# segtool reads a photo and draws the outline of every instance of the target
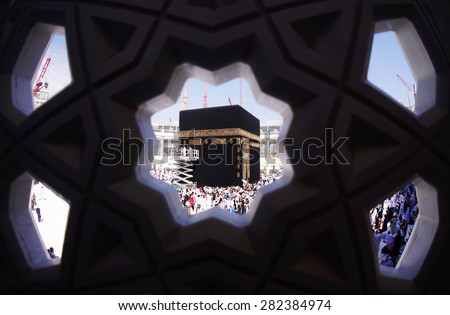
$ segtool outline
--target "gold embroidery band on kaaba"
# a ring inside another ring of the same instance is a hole
[[[250,179],[250,156],[249,152],[250,144],[250,139],[246,138],[242,138],[242,165],[243,163],[242,172],[242,178],[246,180]]]
[[[189,145],[201,145],[202,143],[201,139],[189,139]]]
[[[238,136],[245,137],[255,141],[260,141],[260,137],[257,135],[240,128],[228,128],[224,129],[213,129],[199,130],[179,131],[179,137],[182,138],[210,137]]]
[[[211,144],[215,144],[218,145],[216,144],[225,145],[226,143],[226,138],[212,138],[211,140]]]

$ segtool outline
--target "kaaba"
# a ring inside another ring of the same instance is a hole
[[[220,187],[242,185],[244,181],[255,184],[260,178],[260,124],[259,120],[239,105],[232,105],[180,111],[179,118],[179,137],[180,145],[186,148],[190,147],[199,151],[199,159],[193,163],[192,181],[197,183],[197,187],[208,186]]]

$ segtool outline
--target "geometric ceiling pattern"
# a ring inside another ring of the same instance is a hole
[[[450,8],[444,2],[428,0],[384,0],[276,1],[266,0],[202,1],[198,0],[162,1],[131,0],[58,2],[18,1],[11,6],[0,0],[0,216],[4,222],[0,231],[0,290],[84,293],[224,294],[295,293],[449,293],[450,254],[447,249],[450,243],[450,203],[449,116],[450,38],[441,31],[449,28]],[[139,105],[164,93],[177,66],[188,63],[213,72],[237,62],[248,64],[263,92],[290,105],[293,113],[292,124],[286,135],[296,140],[286,153],[300,149],[303,139],[316,138],[328,143],[319,152],[330,158],[331,163],[314,166],[299,162],[292,166],[293,178],[287,185],[263,195],[251,222],[243,228],[210,218],[185,226],[174,220],[163,192],[140,183],[135,174],[136,165],[102,166],[100,142],[109,137],[121,137],[123,128],[131,130],[131,137],[142,137],[135,118]],[[436,236],[418,273],[413,279],[398,279],[381,275],[372,248],[367,213],[380,200],[418,175],[437,190],[439,220]],[[422,39],[436,71],[436,105],[423,115],[414,117],[364,81],[375,21],[405,17],[411,21]],[[62,263],[44,272],[28,268],[8,221],[9,187],[14,180],[28,170],[72,201]],[[13,67],[30,31],[37,22],[64,26],[74,82],[28,117],[21,117],[12,105],[11,78]],[[330,141],[326,128],[334,130],[333,138],[350,137],[341,150],[350,163],[340,164],[333,156],[337,149]]]

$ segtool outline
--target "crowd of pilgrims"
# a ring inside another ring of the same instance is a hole
[[[382,203],[371,209],[369,213],[369,217],[371,222],[374,233],[374,238],[378,254],[379,264],[391,267],[395,267],[399,260],[402,252],[410,236],[419,212],[419,207],[417,199],[416,189],[413,184],[409,184]],[[380,246],[383,241],[383,247]]]
[[[253,184],[243,181],[242,186],[214,187],[209,186],[193,188],[183,188],[174,186],[177,191],[181,204],[186,208],[189,214],[193,215],[204,211],[214,207],[219,207],[234,214],[244,214],[248,211],[257,191],[262,187],[271,183],[281,178],[283,174],[282,170],[271,170],[266,172],[261,172],[261,177],[259,181]],[[160,171],[153,171],[151,174],[158,179],[170,183],[173,179],[173,173],[167,169]]]

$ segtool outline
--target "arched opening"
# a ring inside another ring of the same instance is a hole
[[[12,88],[12,97],[13,105],[26,115],[30,114],[64,89],[72,82],[72,78],[68,54],[64,27],[39,23],[31,31],[21,51],[13,70],[12,80],[11,84]]]
[[[427,255],[438,227],[439,219],[437,204],[437,192],[432,186],[419,177],[403,187],[371,209],[368,213],[374,240],[375,250],[380,272],[382,275],[404,279],[412,279],[417,275]]]
[[[10,189],[10,198],[9,217],[19,244],[25,258],[29,266],[34,269],[37,269],[59,264],[63,254],[63,250],[65,234],[70,207],[70,203],[45,183],[37,180],[28,173],[24,173],[13,182]]]
[[[435,105],[436,95],[436,74],[430,58],[412,22],[405,18],[381,21],[375,23],[375,32],[374,34],[367,73],[367,80],[398,103],[416,115],[419,116]]]
[[[270,185],[276,182],[283,186],[287,167],[283,160],[284,155],[278,152],[278,144],[287,130],[292,113],[288,105],[261,93],[249,67],[243,64],[236,64],[213,73],[190,65],[181,66],[172,79],[166,95],[148,102],[141,107],[137,116],[148,150],[148,166],[139,165],[140,172],[145,178],[149,174],[160,182],[155,184],[171,191],[170,196],[175,208],[181,209],[189,216],[198,215],[202,218],[209,209],[216,209],[213,213],[224,212],[217,215],[233,222],[248,222],[252,216],[251,212],[256,209],[259,198],[257,192],[262,188],[271,190]],[[228,214],[246,215],[245,219],[231,219]],[[146,179],[147,183],[155,186],[153,179]],[[253,132],[245,128],[254,128]]]

